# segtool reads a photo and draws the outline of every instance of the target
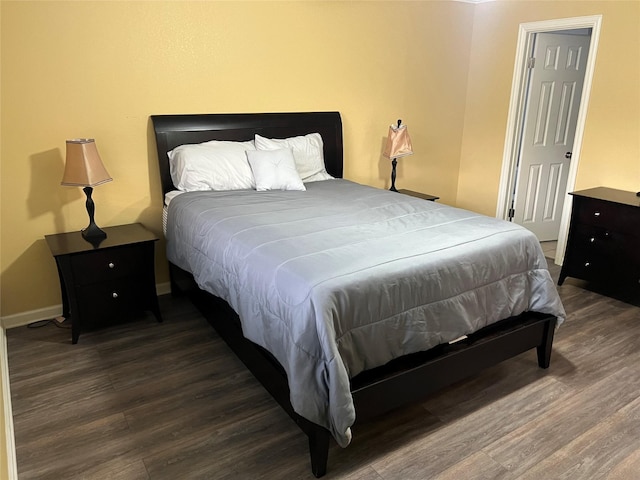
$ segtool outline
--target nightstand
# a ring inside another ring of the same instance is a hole
[[[635,193],[602,187],[590,189],[571,193],[573,200],[572,211],[564,260],[557,284],[562,285],[567,276],[573,277],[607,286],[616,291],[628,291],[636,299],[640,299],[640,255],[638,247],[640,243],[640,200]]]
[[[401,189],[397,192],[403,194],[430,201],[434,201],[439,199],[439,197],[410,190],[405,189]]]
[[[137,311],[149,310],[153,313],[158,322],[162,322],[155,285],[154,252],[154,244],[158,239],[155,235],[139,223],[103,228],[108,237],[95,246],[83,239],[79,231],[45,236],[46,241],[56,261],[62,293],[63,315],[66,319],[71,318],[72,328],[72,343],[76,344],[81,332],[88,327],[95,328],[115,323]]]

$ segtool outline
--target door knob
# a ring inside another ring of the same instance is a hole
[[[566,152],[565,154],[565,158],[567,159],[571,159],[572,155],[572,152]]]

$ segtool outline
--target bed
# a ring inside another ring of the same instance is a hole
[[[564,311],[536,238],[516,225],[447,206],[357,184],[343,179],[342,121],[339,112],[296,113],[152,115],[166,215],[165,222],[172,294],[187,293],[209,322],[308,437],[312,472],[318,478],[326,473],[330,439],[345,447],[351,440],[350,426],[425,396],[499,362],[535,348],[540,368],[549,366],[555,328],[564,320]],[[202,145],[228,145],[246,147],[254,184],[237,183],[233,191],[196,186],[188,193],[176,194],[176,184],[186,190],[177,167],[184,152],[194,152]],[[305,149],[320,148],[324,170],[285,182],[289,187],[281,192],[270,171],[266,178],[260,171],[269,160],[279,168],[307,168],[297,160]],[[300,138],[307,142],[296,151]]]

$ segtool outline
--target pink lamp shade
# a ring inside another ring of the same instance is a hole
[[[389,131],[386,145],[383,154],[386,158],[397,158],[413,154],[411,139],[406,125],[400,125],[400,121],[398,126],[390,125]]]

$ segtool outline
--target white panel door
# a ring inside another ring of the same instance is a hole
[[[539,33],[536,37],[533,63],[531,67],[529,88],[515,191],[513,221],[533,231],[540,241],[557,240],[564,200],[570,162],[590,40],[590,36],[552,33]]]

